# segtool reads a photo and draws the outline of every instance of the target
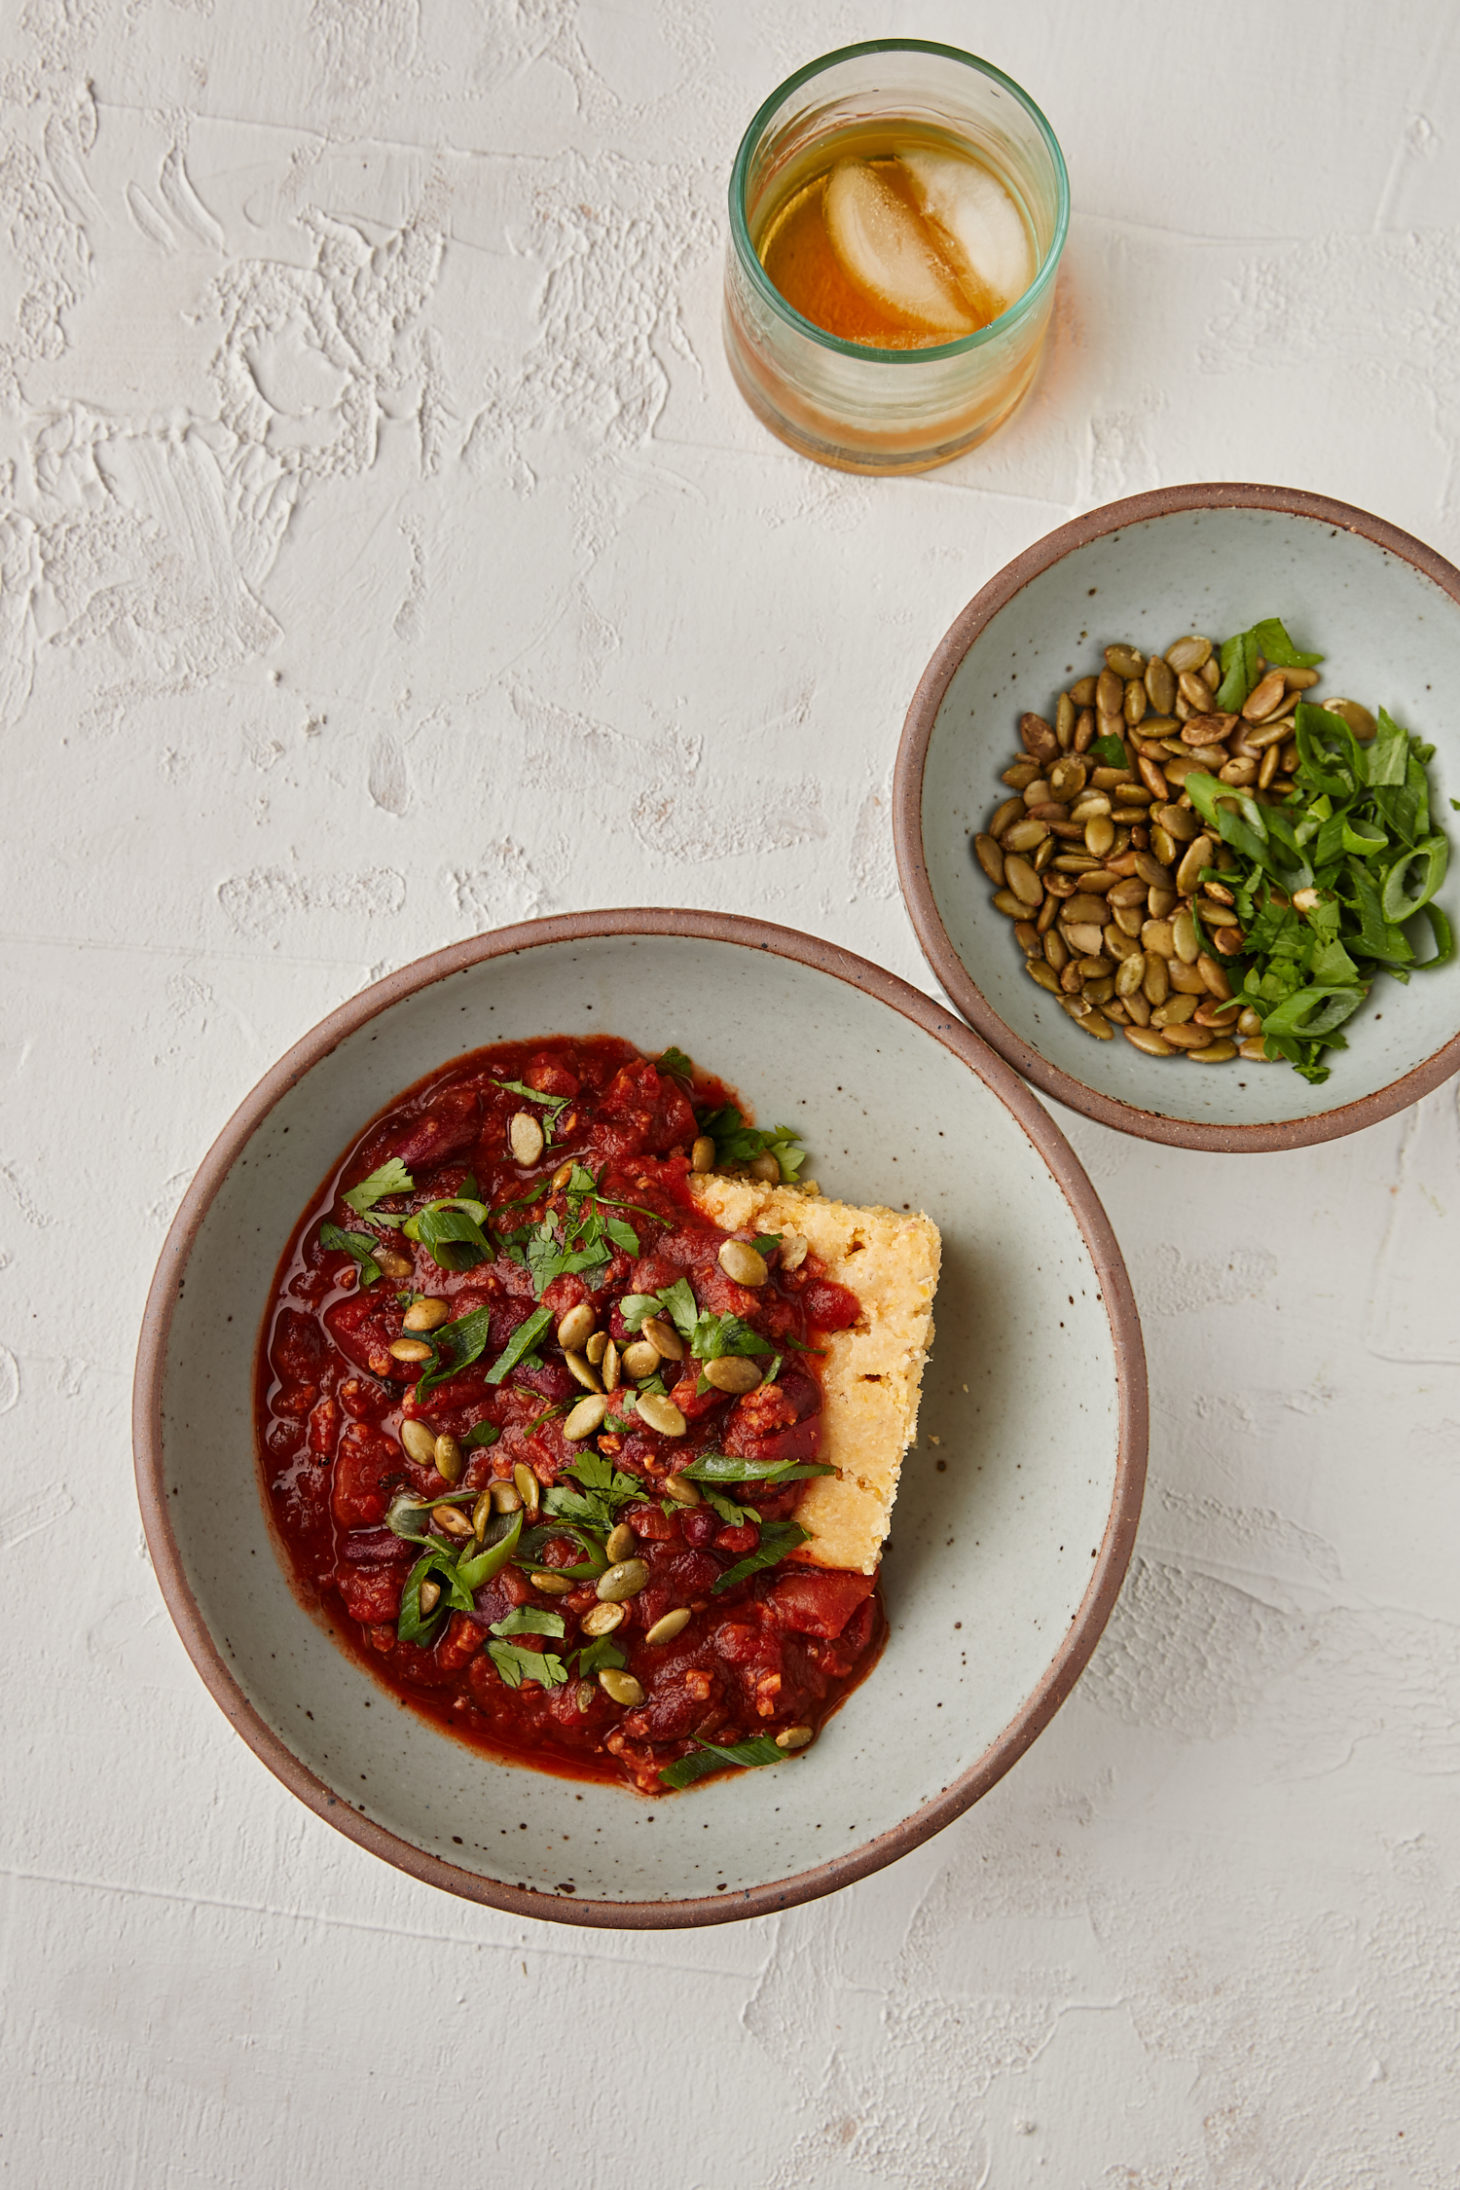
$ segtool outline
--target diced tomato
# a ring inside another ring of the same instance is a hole
[[[869,1598],[874,1586],[874,1577],[850,1571],[827,1569],[807,1569],[779,1578],[769,1592],[768,1601],[780,1625],[792,1632],[830,1639],[839,1636],[854,1612]]]
[[[350,1616],[366,1626],[394,1622],[399,1616],[402,1587],[402,1574],[399,1568],[384,1567],[370,1568],[345,1567],[340,1570],[338,1584],[341,1597]]]
[[[343,1434],[333,1472],[332,1507],[336,1519],[343,1529],[369,1528],[382,1521],[392,1492],[405,1475],[400,1448],[371,1425],[350,1424]]]
[[[484,1630],[462,1612],[453,1615],[436,1648],[437,1663],[441,1671],[455,1673],[466,1667],[483,1646],[485,1639]]]

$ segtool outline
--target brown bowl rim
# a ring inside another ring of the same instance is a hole
[[[956,1008],[1005,1061],[1049,1096],[1105,1126],[1163,1144],[1227,1153],[1257,1153],[1304,1147],[1340,1138],[1381,1121],[1415,1102],[1460,1069],[1460,1032],[1390,1085],[1326,1113],[1293,1120],[1226,1126],[1173,1117],[1098,1092],[1047,1060],[1007,1024],[990,1005],[952,944],[933,897],[923,847],[922,794],[927,754],[937,715],[951,679],[977,637],[1024,587],[1076,548],[1134,524],[1193,509],[1255,508],[1304,517],[1363,536],[1431,580],[1460,607],[1460,571],[1432,548],[1387,521],[1352,505],[1299,489],[1235,482],[1181,484],[1137,494],[1094,508],[1042,537],[998,572],[962,609],[935,651],[908,708],[894,769],[893,834],[901,891],[925,958]]]
[[[147,1298],[139,1340],[133,1396],[133,1436],[137,1490],[147,1544],[169,1614],[213,1698],[256,1756],[313,1812],[359,1845],[421,1881],[514,1915],[588,1926],[661,1929],[730,1921],[776,1912],[847,1886],[916,1847],[978,1800],[1024,1752],[1070,1693],[1109,1617],[1133,1548],[1146,1472],[1148,1401],[1144,1347],[1134,1296],[1115,1235],[1097,1194],[1064,1135],[1024,1082],[951,1012],[900,978],[828,941],[751,918],[691,910],[627,909],[548,917],[491,931],[416,960],[367,988],[323,1019],[269,1070],[224,1126],[198,1168],[169,1230]],[[1119,1394],[1117,1467],[1111,1507],[1088,1589],[1048,1669],[1019,1712],[968,1770],[907,1819],[855,1852],[764,1885],[715,1897],[625,1903],[553,1895],[480,1876],[423,1850],[357,1812],[299,1759],[254,1709],[216,1645],[186,1577],[171,1525],[163,1473],[161,1407],[166,1351],[173,1312],[200,1223],[240,1152],[277,1101],[342,1040],[401,999],[484,960],[545,946],[626,935],[685,936],[777,954],[847,982],[908,1018],[966,1063],[1015,1116],[1065,1195],[1093,1261],[1111,1328]]]

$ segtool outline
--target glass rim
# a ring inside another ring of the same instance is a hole
[[[912,39],[869,40],[837,49],[806,64],[789,76],[762,102],[744,132],[732,168],[728,192],[732,245],[761,297],[790,326],[833,353],[863,361],[908,366],[974,351],[1027,315],[1050,285],[1067,239],[1070,213],[1069,179],[1062,149],[1046,116],[1028,93],[1002,69],[970,52],[937,42]],[[827,332],[793,308],[770,280],[751,241],[745,214],[745,182],[751,156],[775,108],[802,84],[839,63],[879,53],[923,53],[955,62],[997,82],[1011,93],[1035,123],[1052,161],[1057,189],[1056,219],[1051,241],[1033,280],[1014,303],[983,327],[952,342],[909,349],[886,349],[850,341]]]

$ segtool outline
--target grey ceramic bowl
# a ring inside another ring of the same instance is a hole
[[[1079,1674],[1106,1619],[1130,1554],[1144,1477],[1146,1400],[1141,1336],[1123,1264],[1103,1211],[1067,1144],[1025,1085],[946,1009],[851,954],[783,929],[696,912],[618,912],[542,921],[484,936],[403,969],[333,1014],[273,1068],[202,1163],[167,1240],[146,1311],[135,1389],[135,1437],[140,1500],[155,1568],[187,1649],[237,1731],[304,1802],[355,1840],[424,1880],[512,1911],[577,1923],[665,1926],[759,1914],[832,1890],[910,1849],[982,1795],[1045,1725]],[[885,1575],[891,1637],[882,1661],[803,1759],[661,1800],[498,1763],[395,1705],[293,1595],[268,1530],[256,1476],[250,1401],[256,1334],[277,1256],[316,1185],[364,1122],[424,1072],[481,1043],[553,1032],[618,1032],[651,1051],[674,1042],[739,1086],[763,1119],[798,1123],[827,1194],[927,1209],[943,1229],[945,1259],[919,1446],[907,1460]]]
[[[1102,645],[1124,639],[1150,652],[1191,630],[1219,637],[1275,614],[1324,658],[1322,690],[1385,705],[1405,726],[1434,742],[1441,816],[1460,786],[1460,738],[1452,723],[1452,696],[1460,691],[1460,572],[1416,539],[1353,507],[1281,487],[1211,484],[1166,489],[1100,507],[1044,537],[993,579],[964,609],[935,653],[911,704],[898,755],[894,796],[895,847],[904,895],[928,962],[957,1008],[1000,1054],[1046,1093],[1105,1124],[1155,1140],[1223,1151],[1274,1150],[1338,1137],[1406,1106],[1460,1068],[1460,958],[1403,986],[1385,979],[1345,1029],[1350,1048],[1330,1053],[1331,1078],[1314,1088],[1286,1065],[1151,1060],[1124,1041],[1089,1038],[1023,973],[1022,956],[969,849],[1004,790],[998,776],[1016,745],[1019,714],[1048,712],[1061,688],[1099,662]],[[1458,902],[1454,876],[1440,902]]]

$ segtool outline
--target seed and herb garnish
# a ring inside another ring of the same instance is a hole
[[[1109,1040],[1116,1032],[1153,1059],[1184,1053],[1196,1062],[1286,1061],[1314,1084],[1328,1079],[1327,1052],[1348,1046],[1340,1030],[1384,973],[1401,982],[1454,956],[1452,925],[1436,900],[1450,856],[1427,771],[1435,750],[1389,717],[1349,698],[1315,699],[1322,655],[1297,649],[1280,619],[1268,618],[1220,645],[1191,634],[1151,658],[1123,643],[1106,647],[1104,669],[1079,679],[1059,698],[1053,722],[1027,712],[1020,720],[1022,751],[1002,776],[1010,791],[972,847],[1025,954],[1026,970],[1089,1035]]]
[[[259,1367],[260,1442],[273,1510],[303,1586],[346,1616],[336,1627],[399,1694],[458,1733],[520,1761],[618,1779],[651,1794],[796,1755],[874,1660],[885,1628],[873,1572],[807,1564],[798,1506],[835,1469],[821,1457],[824,1343],[863,1315],[858,1295],[832,1280],[799,1232],[716,1225],[700,1204],[713,1179],[778,1188],[796,1180],[805,1154],[791,1128],[749,1126],[732,1093],[675,1049],[650,1060],[619,1040],[558,1038],[481,1050],[421,1082],[367,1131],[307,1212],[280,1267]]]

